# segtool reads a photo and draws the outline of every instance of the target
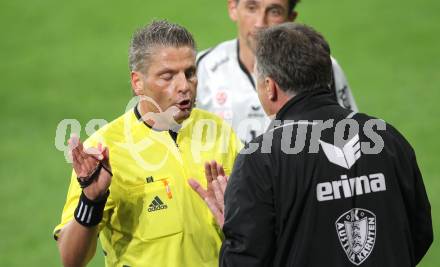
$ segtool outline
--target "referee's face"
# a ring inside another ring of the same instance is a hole
[[[153,99],[160,108],[160,111],[152,102],[145,102],[142,106],[143,112],[163,112],[172,108],[174,114],[174,118],[176,122],[180,123],[189,117],[195,101],[197,81],[196,75],[195,52],[191,47],[173,47],[160,47],[154,48],[148,63],[148,68],[145,74],[140,74],[141,78],[137,84],[140,90],[135,90],[137,95],[144,95]]]
[[[289,7],[288,0],[228,0],[228,8],[230,17],[237,25],[240,45],[245,45],[253,50],[255,47],[255,41],[256,33],[261,29],[283,23],[289,21],[293,21],[296,16],[296,12],[289,12],[288,5]]]

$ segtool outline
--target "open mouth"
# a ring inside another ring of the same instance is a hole
[[[177,107],[182,110],[189,109],[191,108],[191,103],[190,99],[187,99],[183,100],[179,102],[178,101]]]

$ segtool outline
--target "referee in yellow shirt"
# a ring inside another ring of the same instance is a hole
[[[163,21],[156,21],[134,33],[129,52],[132,88],[139,101],[135,107],[99,130],[82,144],[75,136],[69,140],[73,163],[73,172],[60,224],[55,227],[54,234],[57,241],[62,261],[65,266],[85,266],[95,254],[98,235],[104,251],[106,266],[218,266],[218,254],[221,244],[221,232],[210,212],[203,202],[192,190],[188,183],[188,178],[193,178],[192,184],[206,185],[205,175],[229,173],[241,145],[230,127],[219,118],[207,112],[193,108],[195,102],[197,81],[195,59],[195,43],[190,33],[183,27]]]

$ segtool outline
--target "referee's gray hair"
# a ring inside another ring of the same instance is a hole
[[[153,52],[153,49],[159,47],[174,47],[178,48],[187,46],[193,49],[195,54],[196,48],[196,44],[190,32],[182,26],[171,23],[165,20],[157,20],[152,22],[144,27],[137,30],[132,37],[129,49],[129,65],[130,71],[135,71],[146,72],[148,68],[150,58]]]
[[[260,31],[257,38],[256,52],[257,72],[258,79],[271,78],[279,85],[282,90],[288,93],[297,93],[319,89],[330,89],[333,77],[332,66],[329,46],[322,35],[310,27],[305,25],[288,22]]]

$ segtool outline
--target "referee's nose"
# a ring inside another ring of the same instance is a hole
[[[186,95],[191,89],[191,84],[184,72],[181,72],[177,75],[176,84],[177,93]]]

